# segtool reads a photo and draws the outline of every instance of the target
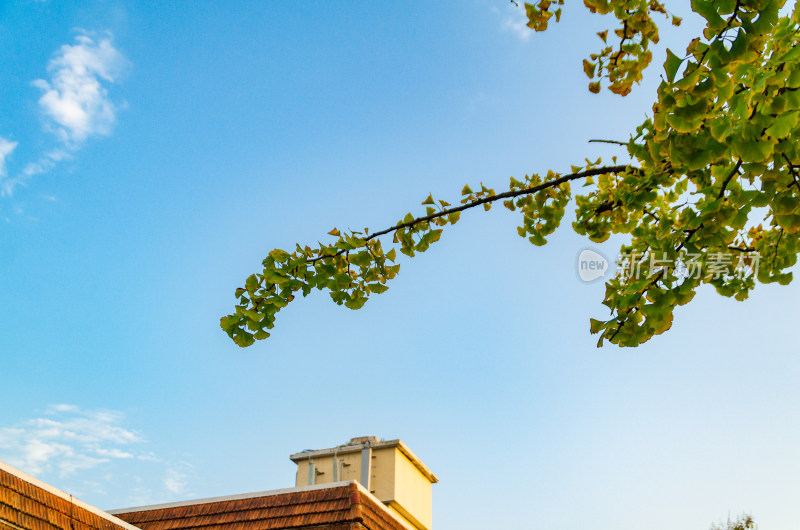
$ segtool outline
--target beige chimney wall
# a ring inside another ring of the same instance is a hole
[[[432,484],[438,482],[438,478],[421,462],[401,440],[380,441],[376,436],[354,437],[347,443],[333,448],[297,453],[289,456],[298,466],[295,486],[357,480],[382,502],[419,530],[431,530],[432,520]]]

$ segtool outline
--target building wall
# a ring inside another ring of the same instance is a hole
[[[313,484],[323,484],[341,481],[360,480],[361,476],[361,450],[355,452],[343,453],[336,456],[336,460],[340,461],[339,468],[338,478],[334,480],[333,464],[334,460],[334,456],[324,456],[298,462],[296,481],[296,487],[309,485],[309,476],[308,469],[310,463],[313,463],[317,472]]]
[[[430,529],[432,524],[432,484],[405,456],[398,448],[393,448],[394,455],[394,492],[392,500],[398,504],[400,508],[390,505],[398,510],[416,526],[420,525],[425,528]]]
[[[373,449],[372,456],[372,465],[370,490],[382,502],[387,503],[395,499],[396,486],[395,481],[395,447]]]
[[[376,447],[372,448],[370,492],[393,511],[417,528],[427,530],[431,528],[432,520],[432,484],[397,447]],[[309,485],[309,466],[312,462],[316,469],[314,484],[324,484],[334,482],[334,455],[324,455],[297,462],[296,487]],[[344,464],[339,464],[338,480],[356,480],[361,482],[362,453],[360,448],[354,452],[345,452],[337,454],[336,459]]]

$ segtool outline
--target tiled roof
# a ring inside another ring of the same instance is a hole
[[[246,495],[119,510],[112,511],[116,516],[144,530],[248,530],[303,529],[310,528],[330,530],[358,529],[377,530],[409,530],[384,505],[354,481],[347,483],[335,483],[319,487],[308,487]]]
[[[78,500],[0,461],[0,528],[18,530],[137,530],[129,524]]]

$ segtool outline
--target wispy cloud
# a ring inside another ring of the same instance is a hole
[[[26,178],[36,175],[48,172],[59,162],[66,159],[71,158],[70,153],[65,150],[60,148],[56,148],[42,155],[38,161],[28,163],[22,171],[22,176]]]
[[[34,474],[55,470],[62,476],[67,476],[81,470],[90,469],[115,459],[133,458],[133,454],[120,448],[143,441],[138,434],[120,425],[124,415],[115,411],[85,411],[73,405],[59,404],[48,408],[44,417],[34,418],[13,427],[0,428],[0,450],[10,463]]]
[[[78,412],[80,411],[79,407],[75,405],[65,404],[52,404],[47,407],[46,412],[48,414],[52,414],[60,412]]]
[[[25,184],[31,177],[40,174],[46,173],[53,169],[60,161],[71,158],[72,154],[61,148],[56,148],[44,154],[35,162],[28,163],[20,173],[13,178],[9,177],[3,178],[0,173],[0,196],[5,196],[12,195],[14,190],[17,186]]]
[[[55,134],[58,145],[46,151],[33,161],[24,165],[23,169],[8,176],[5,160],[18,144],[0,137],[0,196],[10,196],[18,186],[23,185],[33,176],[49,172],[61,161],[72,158],[74,152],[81,148],[89,138],[110,134],[116,121],[116,115],[123,105],[113,102],[107,88],[118,81],[121,74],[127,67],[128,61],[113,45],[110,32],[98,37],[93,34],[83,33],[75,37],[73,43],[60,46],[46,66],[49,78],[33,80],[32,85],[42,91],[38,102],[45,119],[45,129]]]
[[[188,485],[187,479],[188,477],[187,470],[182,468],[188,467],[184,465],[181,469],[174,467],[168,468],[164,480],[164,487],[170,492],[174,494],[184,494]]]
[[[49,125],[63,143],[72,147],[79,145],[90,136],[109,134],[116,120],[117,107],[110,99],[105,84],[116,81],[126,62],[123,56],[112,44],[110,35],[97,41],[85,34],[76,36],[74,45],[64,44],[55,54],[47,66],[50,80],[39,79],[32,83],[44,92],[39,101],[40,107],[51,121]]]
[[[0,138],[0,179],[6,176],[7,172],[6,165],[6,158],[13,152],[17,145],[17,142],[13,142],[1,137]]]
[[[125,477],[124,482],[125,497],[114,505],[117,508],[146,505],[190,498],[196,495],[191,489],[190,484],[198,481],[195,466],[185,461],[180,461],[168,463],[162,462],[159,458],[152,461],[167,466],[149,474],[135,473]],[[147,465],[137,462],[137,469],[141,470]],[[137,461],[142,459],[137,457]]]
[[[192,496],[191,484],[198,482],[195,466],[186,460],[185,452],[173,459],[154,454],[142,434],[126,426],[126,417],[120,411],[84,409],[75,405],[62,403],[48,406],[41,415],[0,429],[0,459],[77,496],[85,496],[95,504],[119,507],[171,501]]]
[[[530,37],[533,31],[527,27],[528,19],[525,11],[523,2],[507,2],[505,6],[502,10],[493,6],[492,11],[499,15],[501,20],[501,27],[505,30],[513,33],[522,40],[527,41]]]
[[[99,448],[95,451],[100,455],[105,456],[112,458],[119,458],[123,459],[134,458],[134,454],[115,448],[107,449]]]

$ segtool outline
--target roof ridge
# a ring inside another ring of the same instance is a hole
[[[237,500],[243,500],[292,493],[338,488],[346,486],[357,481],[351,480],[323,484],[319,484],[288,488],[230,495],[226,496],[212,497],[142,506],[109,510],[108,514],[125,514],[146,511],[150,511],[196,505],[207,504]]]

